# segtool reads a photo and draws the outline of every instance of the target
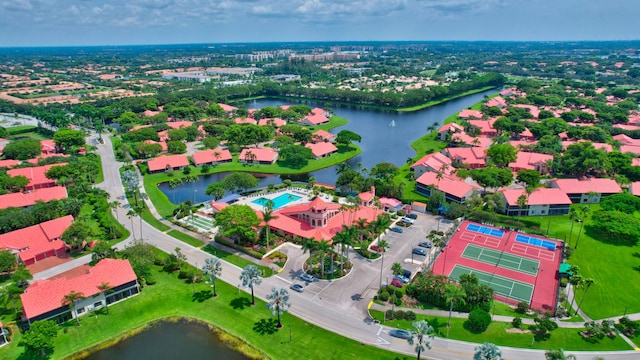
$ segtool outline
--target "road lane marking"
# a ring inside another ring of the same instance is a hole
[[[377,340],[376,341],[377,344],[384,345],[390,345],[390,342],[378,336]]]

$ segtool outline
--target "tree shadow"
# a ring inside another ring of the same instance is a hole
[[[640,254],[639,252],[636,252],[632,253],[632,255],[633,257],[640,258]]]
[[[591,225],[585,225],[584,228],[585,230],[585,234],[589,235],[592,238],[603,243],[618,246],[627,246],[629,247],[637,245],[638,241],[637,237],[629,235],[625,235],[619,234],[614,236],[600,231],[595,227]]]
[[[251,305],[251,303],[249,299],[245,297],[239,297],[232,300],[231,300],[230,304],[233,309],[237,310],[241,310]]]
[[[195,292],[192,296],[192,302],[197,302],[201,303],[207,300],[208,299],[212,298],[212,291],[210,290],[200,290],[202,291]]]
[[[39,350],[24,349],[26,350],[20,354],[17,358],[17,360],[35,360],[50,359],[52,355],[52,351],[45,351],[45,355],[43,357],[42,354]]]
[[[269,335],[273,334],[278,330],[277,327],[277,322],[276,320],[271,318],[272,319],[262,319],[255,323],[254,324],[253,330],[259,334],[262,335]]]

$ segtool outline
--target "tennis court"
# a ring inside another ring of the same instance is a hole
[[[548,250],[555,251],[556,249],[556,243],[551,241],[544,240],[521,234],[517,234],[514,241],[526,244],[544,248]]]
[[[503,252],[468,244],[462,254],[462,257],[482,262],[503,268],[520,272],[531,275],[537,275],[540,264],[539,261],[518,256]]]
[[[511,251],[514,253],[524,254],[532,257],[536,257],[542,260],[555,261],[555,252],[550,252],[552,251],[546,249],[534,246],[530,246],[522,243],[514,242],[511,246]]]
[[[194,213],[192,216],[186,216],[180,220],[188,225],[190,225],[206,232],[210,232],[214,227],[211,219],[203,217]]]
[[[462,231],[458,238],[466,241],[497,248],[499,247],[502,241],[493,237],[485,236],[485,235],[470,233],[472,232]]]
[[[502,238],[504,234],[504,231],[472,223],[469,223],[466,228],[466,230],[482,234],[489,235],[497,237]]]
[[[475,274],[478,278],[480,284],[487,285],[495,291],[495,294],[520,301],[524,301],[530,303],[533,292],[533,285],[513,280],[481,271],[459,265],[455,265],[448,277],[458,280],[459,282],[459,277],[464,274]]]

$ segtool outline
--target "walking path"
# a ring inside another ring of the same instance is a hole
[[[405,341],[399,341],[388,336],[389,327],[374,323],[368,316],[363,319],[361,311],[367,311],[368,300],[355,302],[362,310],[351,307],[326,306],[323,302],[313,298],[309,299],[297,293],[291,293],[291,300],[293,304],[290,311],[293,315],[328,330],[362,343],[383,348],[394,352],[415,356],[414,348]],[[144,221],[140,221],[139,229],[145,241],[168,253],[174,252],[176,248],[180,248],[189,263],[197,266],[212,256],[195,247],[180,241],[153,227]],[[101,156],[105,181],[98,186],[122,203],[127,203],[118,170],[122,164],[116,161],[113,153],[110,139],[106,136],[104,144],[97,144],[97,154]],[[472,358],[478,344],[441,338],[435,338],[432,342],[432,348],[427,355],[437,359],[459,360]],[[578,360],[592,359],[597,356],[606,356],[607,360],[638,359],[638,352],[632,351],[602,352],[572,352]],[[511,359],[544,359],[544,351],[528,349],[501,347],[503,357]],[[263,279],[263,284],[254,289],[256,297],[265,299],[271,287],[288,287],[290,281],[278,276]],[[238,284],[241,271],[239,267],[222,260],[223,266],[222,280],[230,284]],[[68,270],[72,266],[90,262],[90,256],[84,256],[72,261],[50,269],[44,274],[37,274],[37,276],[52,276]],[[127,204],[115,210],[118,218],[126,219]],[[120,249],[126,247],[134,239],[130,237],[116,246]],[[133,222],[124,221],[123,225],[133,233]],[[172,228],[184,232],[186,230],[173,224],[166,224]],[[152,213],[159,218],[153,204],[148,203]],[[333,282],[352,281],[353,275]]]

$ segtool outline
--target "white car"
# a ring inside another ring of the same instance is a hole
[[[406,223],[414,224],[416,222],[414,221],[416,220],[412,219],[406,217],[404,217],[400,220]]]

